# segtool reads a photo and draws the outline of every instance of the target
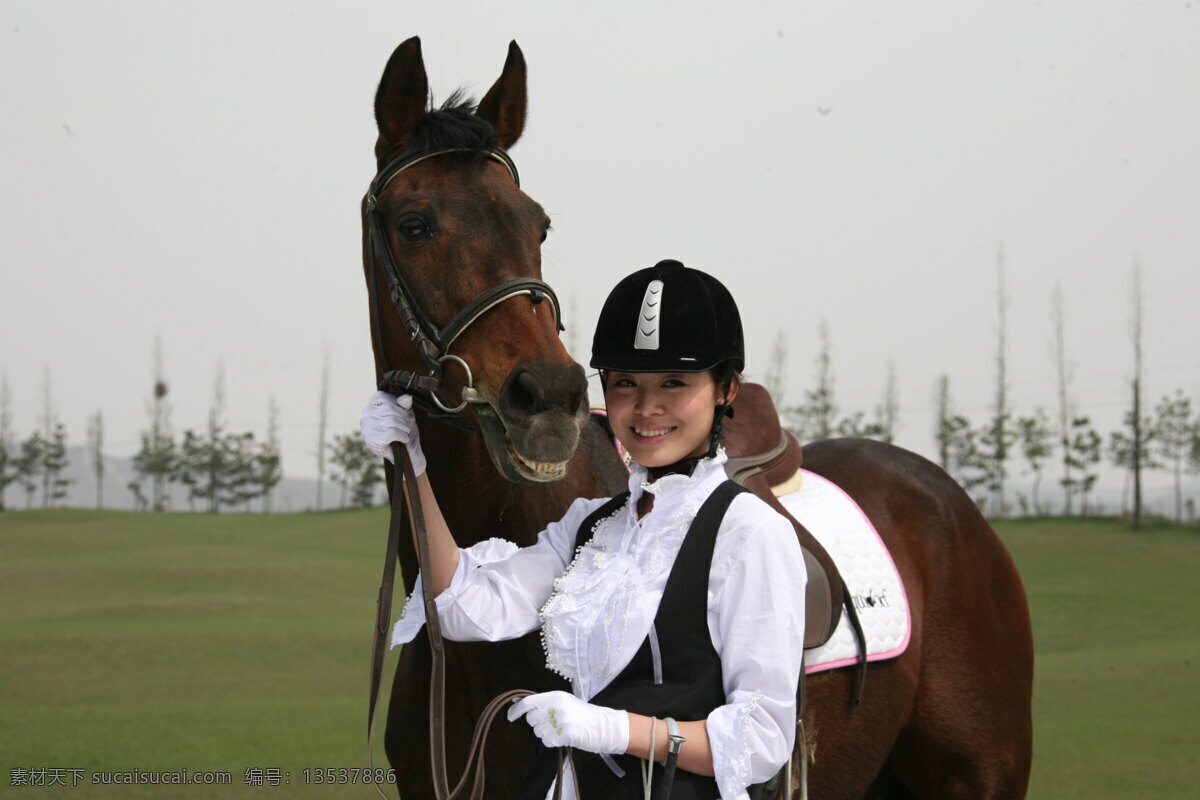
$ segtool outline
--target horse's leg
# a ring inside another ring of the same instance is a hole
[[[907,719],[917,684],[918,658],[906,654],[897,659],[872,665],[861,705],[851,707],[859,675],[854,667],[818,673],[807,678],[808,702],[804,717],[809,760],[808,796],[822,800],[890,800],[900,783],[886,764],[894,743]],[[792,796],[798,798],[798,782]],[[798,781],[798,770],[793,770],[793,777]]]
[[[908,520],[905,526],[938,544],[936,548],[913,548],[923,559],[921,674],[911,720],[898,738],[890,765],[917,797],[944,800],[1019,800],[1025,796],[1031,761],[1032,636],[1024,590],[1009,553],[966,495],[952,485],[940,485],[936,490],[943,510],[936,519]]]
[[[418,638],[403,647],[400,654],[392,686],[386,720],[385,751],[396,776],[396,788],[402,798],[434,797],[430,766],[428,713],[429,679],[431,659],[428,641],[422,633]]]
[[[964,492],[934,464],[904,450],[861,440],[837,440],[806,447],[806,467],[834,481],[858,502],[883,537],[904,580],[911,611],[911,636],[907,651],[896,659],[871,665],[863,704],[838,722],[839,703],[847,703],[850,669],[835,671],[846,678],[810,682],[810,703],[834,722],[817,731],[817,760],[809,777],[812,797],[903,798],[1023,798],[1028,778],[1031,750],[1032,640],[1024,591],[1007,551]],[[830,746],[846,751],[829,754]]]

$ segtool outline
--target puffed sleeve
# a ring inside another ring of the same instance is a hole
[[[485,548],[474,547],[461,550],[459,564],[450,584],[435,600],[446,639],[458,641],[498,641],[516,638],[540,628],[539,611],[551,594],[554,580],[562,575],[572,558],[576,534],[582,521],[605,499],[577,499],[563,517],[540,533],[535,544],[519,549],[512,544],[504,557],[492,559],[500,549],[493,546]],[[411,600],[406,607],[405,617],[416,611]]]
[[[742,494],[731,506],[719,534],[710,573],[709,628],[721,657],[726,703],[709,714],[707,723],[716,780],[723,800],[746,800],[748,786],[770,779],[787,762],[793,747],[796,724],[796,691],[802,667],[806,573],[802,554],[792,524],[756,497]]]

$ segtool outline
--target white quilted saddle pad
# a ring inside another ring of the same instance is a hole
[[[799,488],[778,498],[788,511],[809,530],[825,548],[837,566],[848,588],[863,627],[869,662],[900,656],[908,645],[911,626],[909,606],[903,585],[893,561],[873,525],[855,502],[833,482],[807,470],[801,470],[803,479]],[[855,664],[859,658],[857,641],[847,615],[844,611],[838,626],[827,643],[807,652],[805,658],[807,674]]]

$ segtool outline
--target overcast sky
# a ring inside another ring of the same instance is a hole
[[[272,394],[282,407],[285,472],[313,475],[322,353],[331,363],[330,432],[352,431],[373,381],[360,248],[359,200],[373,173],[373,94],[386,59],[402,39],[420,34],[432,88],[440,100],[461,84],[481,95],[499,74],[510,38],[519,41],[528,62],[530,110],[526,134],[513,150],[527,192],[549,211],[555,228],[544,248],[544,275],[563,299],[575,355],[585,361],[599,304],[618,277],[667,257],[716,273],[731,288],[746,320],[750,378],[761,378],[779,330],[788,344],[786,403],[798,402],[814,374],[819,320],[830,326],[838,404],[870,413],[881,397],[889,359],[899,378],[900,443],[929,454],[934,381],[945,372],[958,409],[982,422],[994,389],[998,254],[1003,251],[1010,297],[1010,395],[1019,413],[1054,405],[1050,291],[1063,285],[1075,401],[1107,431],[1119,423],[1131,373],[1129,277],[1140,261],[1146,298],[1146,388],[1150,402],[1178,388],[1200,397],[1200,91],[1200,1],[1115,2],[606,2],[587,12],[562,2],[73,2],[5,0],[0,12],[0,368],[12,390],[16,429],[22,437],[37,427],[44,377],[48,372],[56,414],[80,443],[90,414],[103,409],[109,453],[130,456],[146,423],[154,337],[161,336],[175,430],[204,426],[218,364],[223,365],[230,427],[263,433]]]

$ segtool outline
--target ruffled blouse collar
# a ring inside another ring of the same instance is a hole
[[[645,491],[654,495],[658,504],[688,494],[698,486],[719,478],[722,482],[725,478],[724,466],[728,459],[724,447],[718,447],[716,455],[700,459],[691,474],[670,474],[656,480],[651,479],[645,467],[634,461],[630,462],[630,473],[628,481],[628,487],[630,494],[630,507],[635,508],[639,499]]]

